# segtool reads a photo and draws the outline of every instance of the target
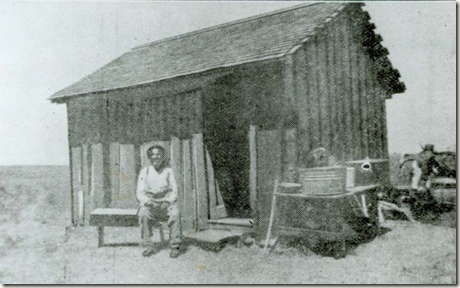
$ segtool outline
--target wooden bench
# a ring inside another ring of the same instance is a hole
[[[98,226],[98,247],[104,246],[104,227],[108,226],[111,227],[137,227],[140,225],[137,213],[138,213],[138,209],[128,209],[106,208],[99,208],[91,212],[89,222],[91,226]]]

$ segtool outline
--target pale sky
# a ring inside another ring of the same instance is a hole
[[[139,44],[254,15],[298,4],[299,2],[136,2],[54,2],[0,2],[0,165],[31,165],[68,164],[67,122],[65,105],[52,104],[46,99],[55,92],[79,80]],[[393,64],[401,73],[407,88],[406,93],[394,95],[393,99],[387,101],[390,152],[418,152],[419,144],[434,143],[438,151],[456,146],[456,2],[368,2],[366,8],[369,12],[390,53],[389,57]]]

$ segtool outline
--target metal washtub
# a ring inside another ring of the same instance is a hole
[[[333,195],[342,194],[346,193],[346,175],[347,171],[346,167],[338,166],[334,166],[330,167],[308,168],[299,168],[299,181],[302,186],[302,194],[327,195]]]

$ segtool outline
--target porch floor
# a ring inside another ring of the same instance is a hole
[[[252,227],[253,220],[249,218],[224,218],[222,219],[212,220],[208,220],[207,223],[210,224],[216,224],[232,226],[251,227]]]
[[[249,218],[222,218],[224,219],[210,220],[207,221],[209,229],[214,230],[221,230],[234,232],[241,233],[251,233],[253,229],[253,220]]]
[[[209,229],[207,230],[201,231],[185,236],[186,240],[190,240],[192,239],[197,241],[211,243],[211,244],[215,244],[235,238],[241,237],[243,233],[239,232],[235,232],[226,230],[213,230]]]

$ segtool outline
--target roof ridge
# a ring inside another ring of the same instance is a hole
[[[238,24],[252,21],[260,19],[266,17],[287,12],[294,10],[300,9],[306,7],[310,7],[315,5],[329,3],[327,2],[310,2],[308,3],[304,3],[285,8],[248,17],[208,27],[196,30],[181,34],[160,39],[150,42],[139,45],[131,49],[131,51],[138,50],[157,44],[173,40],[191,36],[222,28]]]

